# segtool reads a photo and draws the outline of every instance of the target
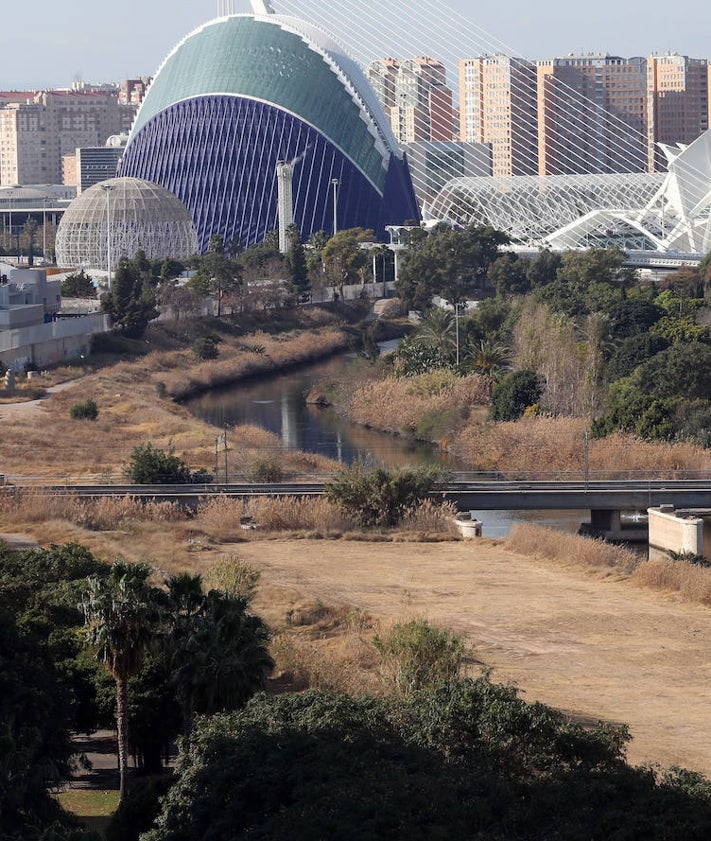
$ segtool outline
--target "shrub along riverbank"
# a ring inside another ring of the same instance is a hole
[[[338,396],[340,410],[354,421],[373,428],[434,442],[474,470],[536,473],[584,473],[586,457],[589,471],[653,471],[662,474],[680,470],[711,470],[711,451],[691,442],[644,441],[632,435],[616,433],[602,439],[588,438],[586,451],[585,433],[589,423],[583,418],[530,415],[516,421],[494,422],[488,420],[489,394],[485,378],[475,374],[462,377],[442,369],[411,377],[393,377],[391,367],[382,361],[351,383],[348,393]]]

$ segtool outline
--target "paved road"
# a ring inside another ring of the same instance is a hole
[[[80,767],[74,774],[67,788],[78,789],[119,790],[119,774],[115,732],[110,730],[101,730],[89,735],[78,735],[74,740],[78,752],[83,753],[91,764],[90,769]]]

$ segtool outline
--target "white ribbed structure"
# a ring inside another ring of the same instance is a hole
[[[196,231],[189,212],[176,196],[156,184],[136,178],[115,178],[95,184],[74,200],[65,213],[57,230],[56,243],[57,263],[64,266],[84,266],[96,269],[113,270],[122,255],[132,259],[141,249],[149,259],[170,258],[181,259],[196,253],[198,246]]]
[[[418,196],[427,195],[425,218],[489,224],[506,231],[521,244],[571,248],[614,243],[623,247],[701,253],[711,250],[711,129],[691,143],[663,149],[669,161],[669,174],[648,173],[647,149],[639,130],[553,77],[541,92],[537,106],[553,108],[557,128],[566,141],[556,152],[565,175],[451,179],[434,198],[418,172],[412,174]],[[447,84],[457,105],[459,59],[486,57],[523,65],[526,61],[501,40],[477,26],[473,14],[466,15],[448,6],[445,0],[421,0],[414,6],[399,0],[343,0],[336,4],[314,0],[273,0],[278,11],[309,20],[334,33],[363,68],[388,56],[399,60],[426,55],[442,61],[447,71]],[[506,91],[514,108],[506,118],[525,143],[538,144],[537,127],[518,119],[531,92],[515,73],[510,75]],[[603,137],[610,156],[626,165],[607,168],[589,161],[596,136]],[[447,165],[447,144],[441,144],[441,182],[447,181],[456,165]],[[438,130],[446,133],[450,126],[439,123]],[[422,133],[431,129],[431,122],[421,126]]]

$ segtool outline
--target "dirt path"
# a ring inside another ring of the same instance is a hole
[[[539,700],[582,716],[628,723],[633,737],[628,756],[633,763],[658,763],[665,767],[679,765],[711,775],[711,610],[679,602],[671,596],[641,589],[633,583],[512,554],[490,541],[431,544],[354,543],[343,541],[262,541],[235,546],[235,552],[262,571],[261,587],[265,603],[256,606],[267,615],[270,587],[288,588],[328,604],[350,603],[384,618],[417,614],[467,635],[476,656],[494,669],[494,679],[514,682],[527,700]]]
[[[18,417],[31,416],[35,414],[46,400],[53,395],[73,386],[80,382],[81,378],[67,381],[48,387],[44,395],[38,399],[8,403],[0,403],[0,420],[9,417]]]

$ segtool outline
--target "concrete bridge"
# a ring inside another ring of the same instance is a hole
[[[672,506],[676,509],[711,509],[711,479],[619,479],[541,480],[481,479],[467,478],[467,474],[454,474],[454,478],[432,492],[431,497],[453,502],[459,510],[589,510],[591,514],[590,532],[610,537],[630,537],[630,530],[624,528],[621,519],[623,512],[646,512],[649,507]],[[305,496],[320,495],[331,477],[321,476],[308,481],[292,481],[264,484],[237,482],[184,485],[80,484],[71,483],[44,485],[24,484],[18,476],[6,490],[27,490],[55,494],[70,494],[91,498],[106,496],[132,496],[139,499],[179,502],[187,506],[196,506],[200,500],[216,495],[241,497],[268,496]],[[646,529],[646,524],[636,524]]]

